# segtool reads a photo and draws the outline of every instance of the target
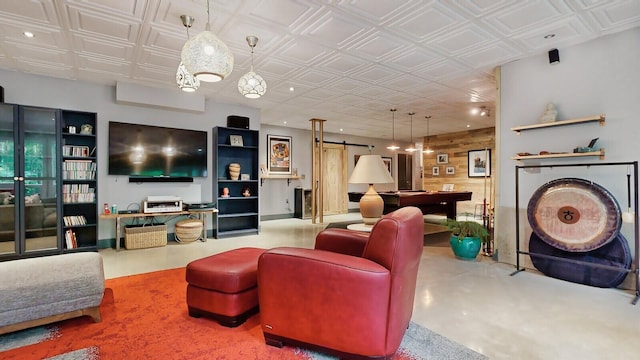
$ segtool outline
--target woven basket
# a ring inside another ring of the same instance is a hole
[[[175,227],[175,240],[180,243],[188,243],[196,241],[202,237],[203,225],[202,221],[195,219],[187,219],[176,222]]]
[[[167,228],[165,224],[157,224],[159,225],[128,226],[125,227],[125,249],[135,249],[165,246],[167,243]]]

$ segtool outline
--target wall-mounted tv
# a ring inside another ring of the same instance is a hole
[[[174,178],[207,177],[207,132],[118,122],[109,122],[109,154],[108,175],[127,175],[132,177],[149,178]]]

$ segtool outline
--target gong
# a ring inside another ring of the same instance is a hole
[[[583,252],[596,249],[609,242],[619,233],[622,223],[620,207],[614,197],[602,186],[587,180],[575,178],[562,178],[548,182],[536,190],[529,201],[527,212],[528,220],[534,233],[544,242],[559,249],[571,252]]]
[[[534,267],[546,275],[555,278],[587,285],[606,288],[619,286],[625,280],[632,263],[632,255],[626,238],[620,233],[610,242],[595,250],[584,252],[569,252],[558,249],[542,241],[536,234],[532,233],[530,237],[529,249]],[[558,259],[535,256],[534,254],[539,254],[552,256]],[[612,268],[604,268],[592,266],[592,264],[606,265]],[[577,263],[565,261],[563,259],[583,262]]]

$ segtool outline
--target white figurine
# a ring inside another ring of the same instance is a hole
[[[557,111],[554,104],[553,103],[549,103],[546,105],[546,109],[543,115],[539,120],[543,123],[553,122],[556,120],[557,112]]]

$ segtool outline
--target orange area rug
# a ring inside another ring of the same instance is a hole
[[[0,359],[117,359],[223,359],[227,360],[242,359],[333,359],[328,356],[286,346],[282,349],[265,345],[261,329],[259,314],[250,318],[241,327],[227,328],[210,319],[190,317],[187,313],[185,267],[107,280],[105,294],[101,306],[102,322],[96,324],[88,317],[67,320],[48,326],[0,336]],[[451,347],[443,349],[451,360],[457,357],[450,357],[458,352],[462,359],[475,358],[476,353],[432,332],[426,336],[424,332],[419,332],[409,341],[427,349],[437,349],[441,340]],[[401,348],[395,356],[395,360],[441,358],[434,354],[426,355],[423,350],[413,350]],[[24,341],[28,333],[39,339],[32,341]],[[429,330],[412,323],[413,328]]]

